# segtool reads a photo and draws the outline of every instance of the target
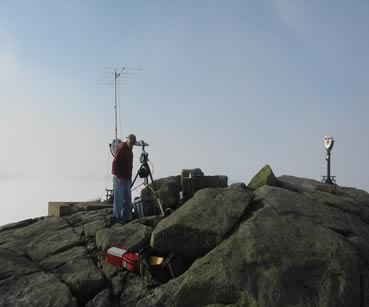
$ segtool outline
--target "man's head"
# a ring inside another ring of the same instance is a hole
[[[127,138],[127,142],[128,146],[132,149],[134,145],[137,145],[136,136],[134,134],[130,134]]]

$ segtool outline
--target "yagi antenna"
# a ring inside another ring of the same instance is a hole
[[[115,127],[115,138],[111,144],[109,144],[111,153],[114,157],[121,140],[118,137],[117,118],[118,120],[117,109],[117,85],[120,85],[129,78],[132,78],[132,75],[137,74],[129,71],[142,71],[142,68],[128,68],[124,66],[122,68],[110,67],[106,67],[104,68],[110,71],[105,71],[100,75],[96,81],[97,85],[110,85],[114,84],[114,105]]]

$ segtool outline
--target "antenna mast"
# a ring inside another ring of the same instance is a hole
[[[118,74],[116,68],[114,70],[114,92],[115,102],[114,106],[115,112],[115,139],[118,139],[117,132],[117,79],[118,79],[125,68],[124,66],[121,71]]]
[[[115,67],[106,67],[104,68],[111,71],[104,71],[100,77],[96,80],[97,84],[102,85],[110,85],[114,84],[114,109],[115,127],[114,129],[115,133],[115,137],[111,144],[109,144],[111,153],[114,156],[117,149],[121,141],[118,137],[118,86],[122,84],[121,81],[122,80],[122,82],[128,80],[125,78],[130,78],[129,74],[130,75],[134,75],[134,72],[127,72],[125,71],[138,70],[142,70],[142,68],[128,68],[124,66],[120,70]],[[119,79],[124,74],[124,79]],[[120,118],[121,120],[121,115]]]

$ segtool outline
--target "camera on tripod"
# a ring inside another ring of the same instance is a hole
[[[144,151],[143,151],[140,156],[140,163],[147,163],[148,161],[148,153]]]
[[[148,163],[149,161],[148,154],[145,150],[145,147],[149,145],[142,140],[136,145],[142,146],[142,151],[140,155],[140,161],[141,165],[138,170],[136,175],[132,183],[132,187],[135,183],[138,176],[144,180],[143,184],[146,188],[148,193],[145,198],[139,198],[133,203],[134,211],[138,218],[151,215],[155,215],[158,213],[162,216],[164,216],[164,213],[159,196],[157,192],[150,167]],[[151,183],[148,181],[151,180]]]
[[[149,159],[148,158],[148,154],[145,150],[145,146],[147,146],[150,144],[145,143],[143,140],[137,143],[142,146],[142,152],[141,152],[139,160],[141,164],[141,166],[138,171],[138,174],[140,178],[147,178],[150,174],[151,171],[150,170],[148,163]]]

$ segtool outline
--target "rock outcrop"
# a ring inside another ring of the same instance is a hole
[[[257,189],[265,185],[276,186],[278,185],[278,182],[270,166],[269,165],[265,165],[251,180],[247,187],[249,187],[253,189]]]
[[[168,197],[167,205],[177,209],[168,217],[153,217],[133,221],[126,225],[116,224],[113,219],[111,209],[77,212],[67,216],[32,219],[0,227],[0,306],[224,306],[369,306],[369,193],[357,189],[326,185],[314,180],[287,176],[275,177],[268,165],[247,186],[243,183],[235,184],[228,188],[213,188],[200,190],[181,206],[177,206],[178,181],[175,176],[161,182]],[[173,252],[185,261],[186,272],[164,284],[148,284],[138,275],[106,263],[104,253],[113,243],[122,244],[136,251],[150,243],[162,255]]]
[[[250,204],[252,199],[252,192],[238,187],[234,188],[216,189],[212,188],[200,190],[178,210],[158,224],[151,236],[151,246],[162,254],[166,254],[173,252],[182,257],[183,260],[191,263],[196,259],[204,255],[222,241],[233,229],[236,226]]]

